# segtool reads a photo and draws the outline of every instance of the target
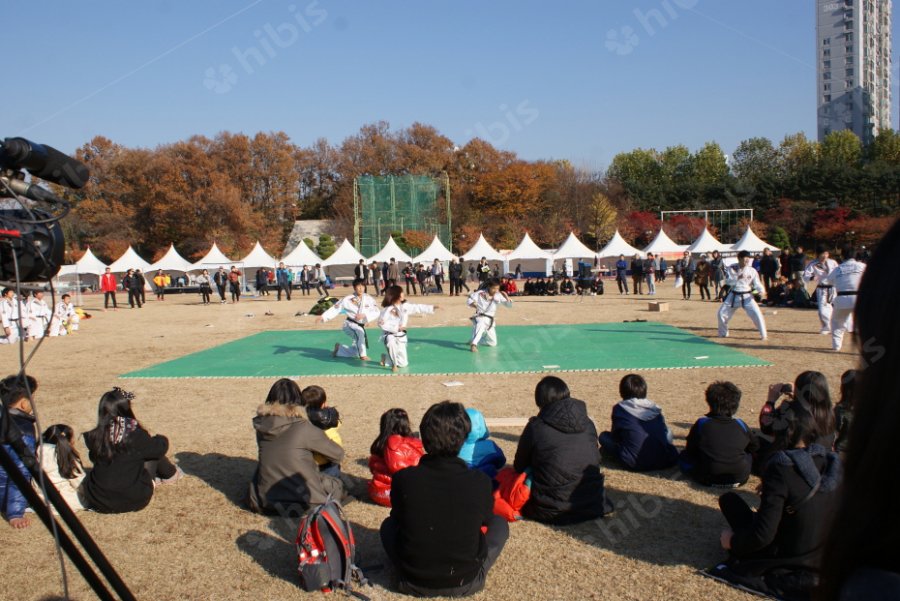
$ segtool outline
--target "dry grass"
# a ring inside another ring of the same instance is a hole
[[[194,296],[169,296],[165,302],[151,302],[143,309],[100,313],[102,298],[88,297],[84,306],[94,315],[75,336],[47,341],[30,370],[40,381],[38,399],[43,425],[64,421],[80,432],[92,427],[99,395],[116,384],[135,391],[137,415],[151,431],[167,434],[172,454],[191,477],[159,491],[149,507],[140,513],[114,516],[85,513],[82,520],[140,599],[181,600],[296,599],[300,594],[294,582],[294,524],[250,514],[240,503],[253,469],[256,450],[250,420],[272,382],[267,380],[117,380],[119,374],[264,330],[316,328],[311,317],[293,317],[313,303],[296,296],[291,303],[249,299],[236,305],[202,307]],[[611,498],[621,506],[615,518],[559,529],[528,522],[513,524],[511,538],[479,599],[745,599],[752,598],[693,574],[723,557],[717,539],[724,522],[717,510],[717,493],[681,481],[675,473],[636,475],[608,467],[606,471]],[[705,411],[702,392],[715,379],[732,379],[745,391],[740,416],[752,424],[769,383],[792,380],[803,369],[823,370],[835,390],[841,373],[855,364],[854,353],[831,354],[814,312],[766,311],[771,340],[761,344],[745,315],[736,315],[729,344],[772,362],[774,367],[646,372],[651,398],[660,403],[681,447],[691,423]],[[344,471],[363,481],[368,475],[365,462],[381,411],[403,405],[417,422],[431,403],[447,398],[473,405],[492,418],[533,415],[533,389],[539,375],[475,375],[453,376],[465,386],[446,389],[443,377],[335,378],[321,381],[332,403],[341,410],[347,455]],[[671,313],[648,313],[647,298],[620,297],[615,293],[592,299],[524,299],[499,317],[500,324],[611,322],[637,318],[656,319],[708,336],[715,336],[715,303],[682,302],[669,283],[659,288],[661,297],[672,301]],[[0,525],[0,559],[5,567],[0,590],[1,599],[38,599],[61,591],[52,540],[39,524],[22,533]],[[391,591],[376,530],[388,511],[364,501],[347,506],[358,539],[361,564],[376,585],[369,591],[374,599],[401,598]],[[621,373],[565,373],[574,396],[586,400],[599,429],[606,427]],[[440,298],[444,311],[413,326],[462,325],[469,314],[460,298]],[[509,458],[513,457],[519,428],[497,428],[493,434]],[[0,372],[13,372],[18,358],[13,348],[0,348]],[[94,598],[79,576],[70,569],[74,599]],[[742,491],[750,496],[754,481]],[[267,307],[276,315],[263,316]]]

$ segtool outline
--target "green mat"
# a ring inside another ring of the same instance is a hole
[[[468,348],[470,327],[413,328],[409,334],[409,367],[400,369],[399,374],[419,375],[431,374],[504,373],[670,369],[770,365],[764,361],[666,324],[644,322],[535,326],[498,326],[499,347],[480,347],[480,353],[471,353]],[[349,339],[339,330],[317,331],[267,331],[120,376],[126,378],[197,378],[392,375],[389,369],[380,366],[378,360],[384,350],[375,331],[369,333],[371,362],[331,357],[334,342],[346,343]]]

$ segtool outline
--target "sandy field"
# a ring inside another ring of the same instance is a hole
[[[273,381],[266,379],[122,380],[120,374],[265,330],[335,329],[335,341],[342,340],[337,322],[316,326],[311,316],[294,316],[314,304],[309,297],[276,303],[274,295],[235,304],[202,306],[194,295],[171,295],[159,303],[149,293],[146,307],[102,313],[102,296],[86,296],[82,305],[92,316],[75,336],[46,340],[28,371],[40,380],[37,398],[42,424],[68,423],[79,433],[94,426],[98,398],[114,385],[135,392],[134,411],[146,428],[169,437],[172,456],[189,476],[174,486],[159,488],[149,507],[139,513],[120,515],[81,514],[84,523],[139,599],[170,600],[290,600],[302,596],[295,583],[294,522],[251,514],[242,503],[255,464],[256,448],[251,419]],[[478,599],[504,600],[539,599],[748,599],[752,597],[694,574],[724,558],[718,536],[725,523],[717,508],[718,491],[685,483],[675,471],[639,475],[604,466],[609,495],[619,509],[612,518],[559,529],[528,522],[511,523],[511,538]],[[743,312],[734,317],[731,338],[722,342],[774,363],[771,367],[646,371],[650,397],[661,405],[680,448],[691,424],[706,411],[702,392],[711,381],[729,378],[745,393],[739,416],[754,426],[769,383],[790,382],[804,369],[824,371],[835,392],[842,372],[857,363],[852,343],[841,353],[831,353],[828,337],[821,336],[815,311],[765,310],[771,338],[762,343]],[[301,379],[301,385],[322,384],[343,418],[341,432],[348,455],[342,469],[364,490],[368,449],[377,432],[378,415],[392,406],[406,407],[416,425],[429,405],[445,398],[474,406],[490,418],[528,417],[536,412],[532,393],[539,374],[471,376],[414,376]],[[498,324],[614,322],[636,319],[658,320],[709,338],[715,336],[716,302],[682,301],[671,280],[659,286],[659,299],[672,301],[670,313],[649,313],[647,297],[620,296],[615,292],[592,298],[524,298],[498,316]],[[61,592],[59,568],[50,534],[35,520],[32,528],[18,532],[0,523],[0,600],[43,599]],[[345,509],[355,528],[361,565],[374,585],[364,591],[374,599],[395,599],[377,530],[389,511],[366,501],[364,494]],[[599,430],[607,428],[622,372],[561,373],[576,397],[585,400]],[[431,318],[412,318],[412,327],[467,324],[464,298],[428,298],[444,309]],[[493,428],[493,437],[512,461],[521,427]],[[69,578],[73,599],[93,599],[93,594],[70,565]],[[4,374],[16,370],[18,350],[0,347],[0,365]],[[449,389],[442,384],[452,378],[465,385]],[[739,492],[752,499],[753,480]]]

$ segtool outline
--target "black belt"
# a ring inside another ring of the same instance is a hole
[[[349,317],[348,316],[347,321],[357,325],[363,329],[365,343],[368,348],[369,343],[366,329],[366,324],[359,322]]]
[[[839,291],[838,293],[837,291],[837,296],[854,296],[858,294],[858,291]]]
[[[494,324],[494,317],[486,314],[480,313],[476,313],[476,315],[472,318],[473,322],[478,320],[476,319],[480,317],[486,318],[490,320],[490,324],[488,328],[488,329],[492,328]]]
[[[821,288],[822,289],[831,289],[834,287],[830,285],[819,285],[818,284],[817,289]]]

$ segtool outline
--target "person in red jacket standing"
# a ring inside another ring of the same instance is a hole
[[[110,297],[112,300],[113,306],[113,310],[117,312],[117,303],[116,299],[117,281],[116,276],[112,273],[110,268],[107,267],[104,274],[101,276],[100,285],[101,289],[104,294],[104,311],[108,309]]]
[[[370,448],[369,468],[373,476],[368,485],[369,498],[375,503],[387,507],[391,507],[390,495],[393,474],[405,468],[418,465],[419,460],[425,452],[421,440],[412,434],[407,412],[403,409],[396,408],[387,410],[380,418],[380,433]]]

